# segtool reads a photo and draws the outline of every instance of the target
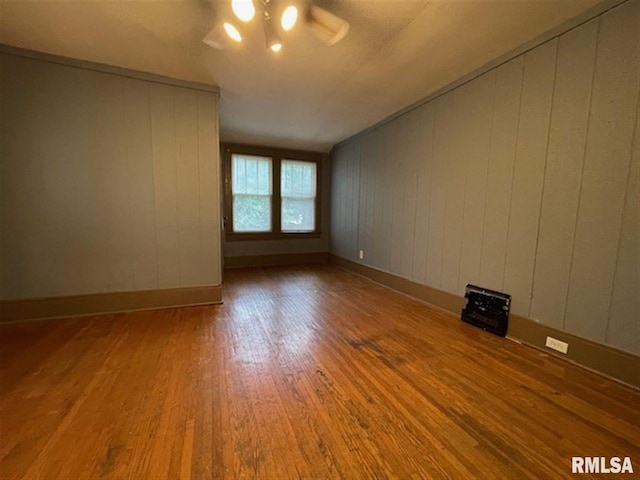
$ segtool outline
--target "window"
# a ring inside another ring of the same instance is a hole
[[[272,202],[272,158],[233,154],[232,159],[232,172],[233,222],[233,232],[270,232],[272,220],[271,206]]]
[[[320,155],[308,152],[287,151],[257,147],[234,145],[225,145],[225,220],[227,240],[244,240],[275,239],[319,236],[320,174]]]
[[[313,232],[315,228],[316,171],[316,163],[290,160],[283,160],[281,164],[281,231],[286,232]]]

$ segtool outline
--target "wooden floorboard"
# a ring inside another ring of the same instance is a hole
[[[82,317],[0,325],[0,479],[35,478],[177,478],[188,479],[225,478],[479,478],[522,479],[571,478],[571,456],[631,456],[636,472],[640,469],[640,393],[538,351],[492,335],[460,322],[456,317],[329,265],[230,270],[225,274],[225,305]]]

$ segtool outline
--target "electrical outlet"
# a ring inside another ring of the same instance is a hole
[[[547,336],[545,345],[548,348],[555,350],[564,354],[567,354],[568,350],[568,343],[559,340],[549,336]]]
[[[360,260],[364,259],[364,252],[363,250],[359,250],[359,258]]]

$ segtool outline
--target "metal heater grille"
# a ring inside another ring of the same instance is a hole
[[[473,285],[467,284],[465,292],[465,303],[463,308],[461,317],[463,321],[484,329],[499,336],[505,336],[507,332],[511,296],[507,294],[487,289]]]

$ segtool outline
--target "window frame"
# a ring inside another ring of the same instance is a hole
[[[274,148],[260,146],[222,143],[224,186],[224,225],[226,241],[247,241],[321,238],[322,215],[321,209],[322,201],[322,153]],[[271,232],[233,232],[233,207],[231,169],[232,158],[233,154],[258,156],[271,158],[272,163]],[[308,232],[283,232],[281,224],[282,201],[281,192],[281,164],[283,160],[287,160],[316,163],[316,193],[314,205],[315,211],[315,230]]]
[[[234,231],[234,217],[231,217],[231,224],[230,222],[231,230],[235,233],[272,233],[273,203],[273,160],[271,157],[250,155],[241,155],[247,158],[259,159],[267,164],[268,161],[269,171],[269,183],[268,181],[269,191],[267,195],[254,194],[254,196],[262,196],[268,199],[267,205],[269,206],[268,230],[244,230]],[[231,155],[230,171],[231,171],[230,183],[231,195],[230,199],[231,211],[234,211],[236,204],[235,199],[237,195],[252,196],[251,194],[233,194],[233,174],[234,170],[233,165],[233,155]]]

